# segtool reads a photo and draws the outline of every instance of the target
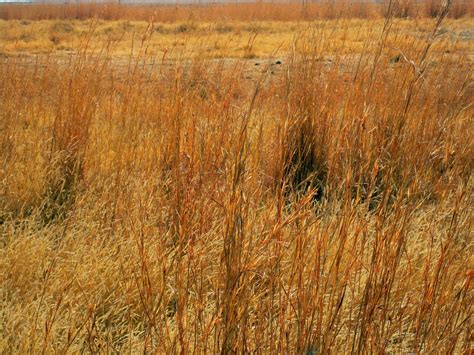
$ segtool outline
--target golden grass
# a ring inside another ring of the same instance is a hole
[[[474,151],[473,128],[472,38],[461,37],[472,24],[471,18],[445,21],[442,28],[432,20],[400,21],[390,18],[385,21],[340,20],[305,23],[228,23],[233,29],[258,24],[268,42],[256,42],[249,53],[268,58],[250,61],[226,58],[245,56],[231,44],[219,53],[206,50],[215,35],[230,41],[234,35],[204,22],[195,21],[196,41],[175,30],[183,23],[162,25],[177,42],[184,38],[182,49],[161,47],[155,28],[136,21],[133,45],[128,30],[116,49],[102,32],[109,26],[115,34],[126,22],[41,21],[32,23],[2,22],[1,41],[5,55],[0,60],[0,353],[153,352],[357,353],[411,352],[468,353],[472,347],[473,261],[472,216]],[[49,53],[19,56],[20,47],[10,46],[20,26],[32,26],[37,46],[23,49]],[[42,42],[52,28],[68,27],[62,43],[72,43],[69,57]]]
[[[325,38],[327,43],[320,55],[349,54],[361,53],[365,43],[377,41],[383,24],[383,20],[370,21],[358,19],[342,20],[330,20],[287,22],[223,22],[213,23],[192,21],[173,23],[149,23],[141,21],[65,20],[22,21],[16,20],[6,21],[0,20],[0,53],[11,56],[47,53],[61,56],[75,52],[82,42],[91,32],[90,45],[96,47],[109,46],[108,50],[111,55],[129,57],[132,48],[137,49],[144,33],[148,30],[147,39],[147,49],[149,56],[190,55],[194,52],[205,58],[243,58],[266,57],[277,54],[285,55],[299,37],[310,33]],[[473,21],[470,17],[463,19],[446,21],[439,37],[450,42],[450,50],[457,52],[466,52],[471,49],[472,43],[467,36],[472,36]],[[392,28],[393,38],[404,37],[405,43],[415,42],[425,35],[433,27],[433,20],[421,19],[416,21],[402,20],[395,21]],[[444,45],[434,44],[444,51]]]

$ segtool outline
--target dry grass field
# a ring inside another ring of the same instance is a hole
[[[471,353],[473,349],[474,259],[473,221],[474,115],[474,22],[469,2],[444,5],[431,1],[415,7],[406,1],[381,5],[361,5],[356,9],[344,5],[252,4],[194,7],[46,6],[0,5],[0,137],[0,353],[290,353],[313,354],[342,353]]]

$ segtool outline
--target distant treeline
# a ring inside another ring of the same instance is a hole
[[[115,1],[103,0],[82,0],[78,1],[62,0],[21,0],[15,3],[8,3],[0,1],[0,19],[27,19],[31,20],[54,19],[81,19],[97,18],[107,20],[152,20],[166,22],[194,20],[207,21],[223,20],[238,21],[256,21],[263,20],[290,21],[320,19],[349,18],[379,18],[385,16],[389,10],[393,17],[408,18],[437,17],[443,7],[444,0],[394,0],[389,7],[389,0],[384,0],[379,2],[338,0],[326,1],[278,1],[226,0],[119,0]],[[454,18],[474,15],[474,1],[466,0],[458,0],[453,3],[448,16]]]

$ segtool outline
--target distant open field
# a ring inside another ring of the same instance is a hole
[[[168,23],[119,20],[115,21],[95,20],[48,20],[34,21],[24,20],[0,21],[0,55],[19,55],[28,56],[39,53],[45,53],[57,55],[68,55],[80,49],[85,37],[90,41],[89,45],[96,49],[108,46],[107,50],[110,55],[128,57],[133,50],[138,51],[142,40],[146,35],[147,55],[156,57],[197,56],[204,58],[258,58],[271,56],[284,55],[293,47],[298,38],[309,36],[317,36],[321,42],[327,42],[317,54],[324,55],[333,55],[360,54],[368,43],[372,44],[376,43],[385,20],[340,19],[334,20],[300,21],[281,22],[277,21],[261,21],[243,22],[221,21],[216,23],[191,21]],[[473,22],[470,17],[457,20],[446,20],[432,49],[437,52],[445,50],[446,42],[450,42],[449,49],[457,53],[471,53],[474,36]],[[388,45],[401,46],[410,54],[418,44],[432,29],[433,21],[428,19],[414,20],[398,20],[392,27]]]
[[[470,3],[408,2],[349,5],[343,1],[331,4],[241,4],[175,7],[0,5],[0,353],[283,353],[294,354],[363,353],[471,353],[473,349],[474,206],[474,21]]]

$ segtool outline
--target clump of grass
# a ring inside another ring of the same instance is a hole
[[[175,33],[188,33],[195,32],[198,28],[198,27],[195,23],[191,22],[185,22],[187,23],[182,23],[176,26],[174,30]]]
[[[70,33],[74,31],[74,28],[72,24],[67,22],[54,22],[54,23],[51,27],[51,31],[58,33]]]
[[[163,24],[154,24],[154,30],[159,33],[162,34],[166,34],[171,32],[169,27],[168,27]]]
[[[234,26],[227,24],[223,23],[219,23],[214,26],[215,31],[219,33],[229,33],[234,31]]]
[[[77,192],[84,176],[85,162],[85,156],[89,138],[91,124],[95,113],[101,87],[95,79],[105,67],[107,59],[94,58],[94,54],[86,55],[85,53],[75,58],[70,64],[70,70],[63,72],[64,87],[59,90],[55,108],[50,149],[50,171],[53,172],[49,178],[45,191],[45,202],[43,206],[42,217],[44,222],[49,223],[53,222],[58,218],[62,218],[74,204]],[[84,65],[86,61],[95,62],[95,68]]]
[[[283,178],[293,191],[304,195],[311,191],[316,202],[323,199],[327,176],[327,165],[326,154],[323,141],[320,141],[315,126],[316,122],[312,118],[303,116],[292,123],[291,130],[286,134],[288,135],[284,141],[284,149],[285,149]]]

